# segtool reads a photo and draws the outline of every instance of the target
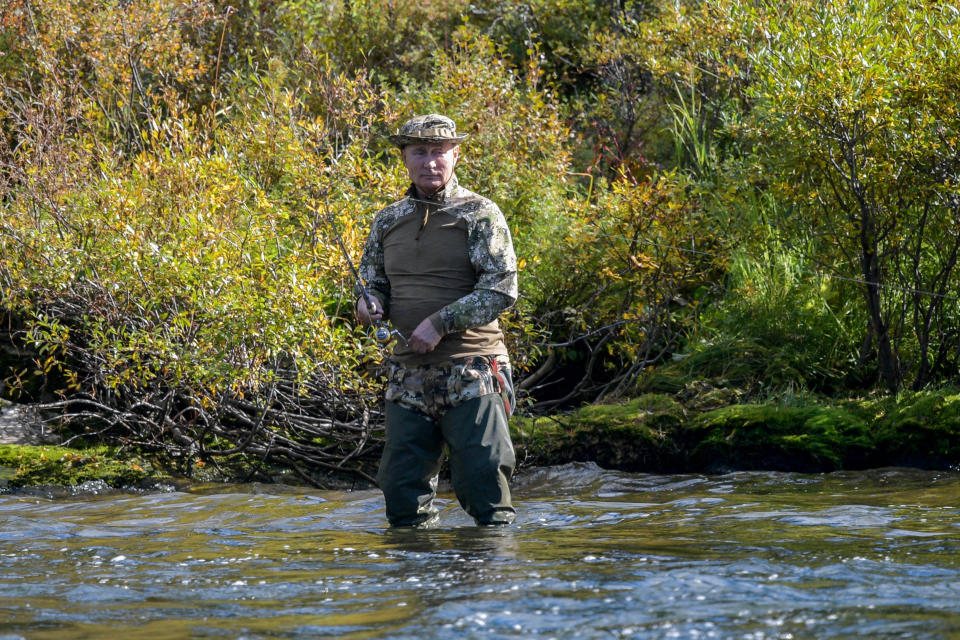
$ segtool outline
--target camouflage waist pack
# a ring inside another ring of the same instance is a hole
[[[468,400],[488,394],[501,394],[508,415],[512,414],[514,399],[510,362],[506,356],[471,356],[457,359],[449,363],[406,367],[394,361],[389,362],[388,379],[386,389],[386,400],[416,411],[430,418],[437,419],[450,409]]]

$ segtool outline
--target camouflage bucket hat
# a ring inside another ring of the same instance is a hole
[[[457,134],[455,124],[451,119],[439,114],[429,114],[411,118],[393,135],[387,136],[391,143],[400,148],[410,144],[449,142],[459,143],[468,138],[467,134]]]

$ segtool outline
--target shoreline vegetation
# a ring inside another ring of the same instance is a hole
[[[719,473],[764,470],[811,473],[885,467],[907,467],[957,471],[960,458],[960,390],[912,393],[869,399],[829,400],[797,397],[777,402],[717,405],[724,394],[712,390],[685,404],[671,394],[646,394],[618,404],[594,404],[564,414],[514,418],[511,427],[521,469],[590,461],[603,468],[643,473]],[[373,486],[346,473],[325,475],[306,482],[283,468],[227,471],[195,463],[188,476],[172,473],[170,463],[145,455],[103,446],[79,448],[50,445],[0,444],[0,490],[8,491],[32,487],[70,489],[93,483],[96,489],[132,490],[204,482],[275,482],[333,488]],[[365,463],[376,464],[375,455]]]
[[[89,2],[82,0],[6,0],[0,9],[0,398],[38,409],[46,431],[75,449],[3,449],[6,482],[72,484],[96,477],[118,485],[178,478],[370,484],[381,441],[382,350],[353,320],[354,285],[333,229],[353,257],[359,256],[373,214],[403,193],[407,178],[387,137],[412,115],[443,111],[467,134],[456,173],[461,184],[496,201],[507,217],[518,258],[520,298],[501,318],[523,415],[512,423],[523,465],[589,460],[608,467],[657,472],[763,468],[819,471],[890,464],[953,468],[960,463],[956,396],[960,383],[960,69],[960,6],[955,2],[811,0],[621,0],[444,0],[422,3],[340,0]]]

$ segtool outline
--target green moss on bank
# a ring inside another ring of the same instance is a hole
[[[115,450],[105,447],[86,449],[75,449],[51,446],[0,445],[0,467],[4,483],[11,488],[30,486],[78,486],[90,481],[102,481],[111,487],[122,488],[137,486],[154,479],[160,480],[162,476],[146,461],[120,458]]]
[[[862,410],[874,417],[878,449],[888,452],[893,460],[898,464],[944,468],[956,467],[960,462],[960,393],[954,392],[929,392],[901,394],[898,400],[888,399],[864,406]]]
[[[591,461],[608,468],[648,472],[715,471],[747,469],[821,471],[888,466],[909,466],[947,469],[960,467],[960,394],[955,389],[903,394],[895,398],[838,401],[810,398],[793,398],[788,402],[716,406],[714,390],[707,403],[702,394],[679,401],[675,395],[648,394],[622,404],[589,406],[561,416],[515,419],[513,425],[514,440],[525,464],[549,465],[575,461]],[[736,394],[726,394],[725,399],[736,402]]]
[[[746,468],[796,470],[832,470],[850,466],[861,466],[876,448],[869,421],[844,407],[828,406],[786,406],[745,404],[724,407],[696,416],[689,426],[692,448],[688,453],[691,467],[699,469]]]
[[[675,400],[667,395],[648,394],[617,405],[591,405],[567,415],[535,418],[515,418],[512,422],[513,437],[527,465],[550,464],[575,461],[592,461],[604,467],[631,470],[649,469],[668,470],[678,465],[683,457],[682,439],[676,437],[685,422],[685,409]]]
[[[657,473],[761,469],[811,472],[889,466],[910,466],[935,469],[960,469],[960,391],[948,390],[901,394],[897,397],[838,401],[804,397],[763,404],[738,402],[739,394],[705,388],[694,394],[648,394],[617,404],[587,406],[567,414],[534,418],[516,417],[511,421],[514,441],[524,466],[549,465],[588,460],[606,468]],[[148,460],[120,457],[116,450],[104,447],[79,450],[52,446],[0,445],[0,485],[13,488],[38,485],[75,486],[98,480],[118,489],[166,479]]]

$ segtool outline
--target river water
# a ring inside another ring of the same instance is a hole
[[[519,522],[507,528],[478,529],[445,493],[439,527],[426,530],[389,530],[384,523],[382,499],[377,491],[330,492],[270,485],[201,486],[142,494],[88,491],[63,497],[36,492],[0,495],[0,640],[99,638],[581,638],[960,638],[960,473],[894,469],[814,475],[760,472],[719,475],[648,475],[604,471],[590,464],[527,471],[514,482]]]

